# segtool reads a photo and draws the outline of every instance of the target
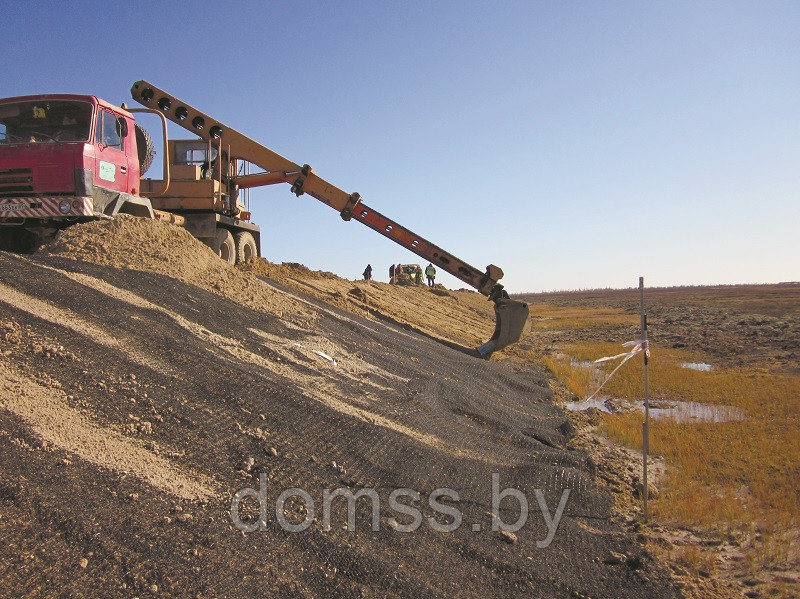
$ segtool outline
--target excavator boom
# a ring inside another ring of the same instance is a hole
[[[307,194],[334,208],[345,221],[355,219],[454,276],[474,288],[494,302],[497,321],[494,335],[489,341],[478,348],[478,353],[484,357],[518,340],[524,331],[528,321],[528,305],[510,298],[498,282],[504,272],[496,265],[490,265],[483,272],[461,260],[394,221],[365,205],[358,193],[348,193],[316,175],[309,165],[298,165],[239,132],[220,123],[211,117],[144,80],[132,84],[131,92],[133,99],[145,106],[158,109],[165,117],[216,146],[223,160],[240,159],[264,169],[264,173],[235,177],[232,182],[239,189],[287,182],[296,196]]]

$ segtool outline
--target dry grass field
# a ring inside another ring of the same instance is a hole
[[[676,421],[670,418],[651,420],[651,453],[665,462],[665,473],[658,482],[658,497],[650,502],[654,522],[713,536],[698,544],[674,544],[666,551],[678,563],[707,575],[726,575],[742,583],[746,593],[774,596],[796,596],[800,553],[800,326],[800,285],[774,285],[661,289],[646,290],[646,298],[652,354],[649,366],[650,397],[655,407],[676,402],[698,402],[722,407],[744,418],[726,422]],[[581,400],[593,393],[618,360],[592,366],[593,360],[625,351],[619,343],[639,338],[638,290],[603,290],[525,296],[533,305],[534,325],[526,343],[541,350],[544,362],[576,398]],[[602,389],[612,413],[591,410],[599,430],[610,439],[641,451],[643,412],[625,407],[643,397],[643,369],[641,356],[634,357]],[[694,370],[685,364],[708,364],[711,370]]]

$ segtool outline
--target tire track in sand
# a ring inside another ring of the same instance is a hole
[[[430,447],[457,457],[472,459],[483,462],[500,463],[494,459],[454,445],[437,436],[422,432],[369,410],[354,405],[339,396],[338,390],[323,376],[313,376],[300,372],[287,363],[269,360],[243,347],[239,341],[216,333],[162,306],[155,304],[136,294],[86,274],[72,272],[36,263],[40,267],[57,272],[80,284],[136,307],[158,311],[168,316],[186,331],[224,351],[237,361],[250,363],[266,373],[275,373],[297,384],[309,398],[317,401],[338,412],[371,424],[394,431]]]

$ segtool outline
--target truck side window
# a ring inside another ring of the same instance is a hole
[[[120,119],[116,118],[112,113],[102,109],[98,116],[95,136],[98,143],[108,147],[113,147],[120,150],[124,150]]]
[[[201,140],[195,141],[189,141],[179,140],[175,142],[175,156],[174,160],[175,164],[196,165],[202,165],[208,161],[208,147],[206,143]],[[216,159],[217,152],[217,148],[211,148],[211,157],[212,161]]]

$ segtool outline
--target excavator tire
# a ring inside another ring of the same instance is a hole
[[[221,228],[217,228],[216,235],[212,247],[215,253],[224,261],[231,265],[234,265],[236,261],[236,245],[233,236],[229,230]]]
[[[258,252],[254,237],[249,231],[239,231],[234,235],[236,251],[236,263],[243,263],[255,260],[258,256]]]
[[[154,144],[151,137],[147,131],[138,124],[135,124],[135,131],[139,163],[140,165],[140,176],[143,176],[152,164],[155,154]]]

